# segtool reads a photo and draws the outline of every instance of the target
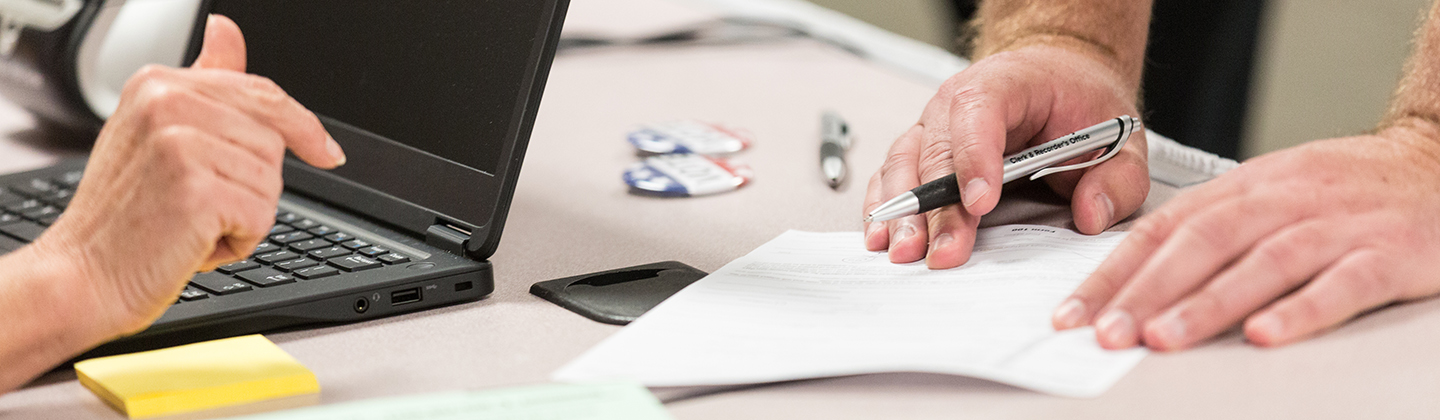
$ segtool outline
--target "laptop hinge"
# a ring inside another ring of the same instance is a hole
[[[430,245],[458,255],[466,255],[465,248],[465,243],[471,235],[451,225],[441,223],[433,225],[428,228],[426,234],[426,243]]]

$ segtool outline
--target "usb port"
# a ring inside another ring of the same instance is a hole
[[[396,291],[391,293],[391,300],[392,306],[397,306],[422,301],[421,290],[418,288],[413,288]]]

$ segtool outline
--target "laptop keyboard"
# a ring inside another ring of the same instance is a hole
[[[203,300],[213,296],[239,294],[260,288],[281,287],[301,281],[319,279],[410,262],[410,258],[357,238],[351,234],[289,212],[278,211],[267,241],[260,244],[249,259],[221,266],[217,270],[195,274],[175,303]],[[0,192],[0,234],[0,249],[12,251],[36,239],[47,227],[56,222],[70,202],[83,171],[71,171],[53,179],[38,178],[17,184],[7,185]]]

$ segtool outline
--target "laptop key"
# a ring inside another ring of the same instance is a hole
[[[224,265],[219,267],[215,270],[225,274],[232,274],[243,271],[259,268],[262,266],[258,262],[247,260]]]
[[[292,260],[278,263],[274,265],[276,269],[287,272],[319,265],[319,262],[306,258],[302,258],[300,259]]]
[[[356,238],[349,234],[341,232],[337,232],[332,234],[324,236],[326,240],[337,243],[342,243],[354,240]]]
[[[191,301],[209,298],[209,295],[202,291],[192,286],[187,285],[181,293],[179,297],[181,301]]]
[[[305,280],[314,279],[332,276],[339,274],[339,270],[329,266],[317,266],[298,270],[292,273],[297,277]]]
[[[276,224],[272,226],[270,231],[270,235],[275,235],[293,232],[296,229],[288,225],[282,224]]]
[[[24,220],[21,216],[11,213],[0,214],[0,225],[5,225],[18,222]]]
[[[34,208],[22,212],[21,215],[29,219],[35,220],[49,216],[58,216],[60,210],[53,206],[46,205],[42,207]]]
[[[55,205],[63,207],[68,205],[74,194],[74,191],[70,189],[59,189],[45,194],[39,197],[40,200]]]
[[[285,244],[312,239],[314,236],[302,231],[293,232],[275,235],[270,236],[270,240],[279,244]]]
[[[375,260],[359,255],[353,255],[349,256],[339,257],[328,260],[329,263],[343,270],[352,272],[382,267],[384,265]]]
[[[407,257],[397,253],[392,253],[380,256],[377,259],[387,264],[396,264],[408,262],[411,260]]]
[[[191,279],[191,284],[205,291],[218,295],[227,295],[251,290],[253,289],[249,284],[224,274],[212,272],[207,272],[198,274]]]
[[[38,197],[59,188],[48,180],[38,179],[32,179],[28,182],[13,186],[9,189],[19,194],[31,197]]]
[[[343,247],[354,250],[364,248],[371,246],[371,244],[367,242],[360,240],[356,239],[341,244]]]
[[[278,251],[264,254],[256,255],[254,259],[267,264],[273,264],[300,258],[302,255],[289,251]]]
[[[0,207],[8,207],[17,204],[26,200],[26,198],[22,196],[9,191],[8,190],[0,189]]]
[[[77,170],[64,173],[59,177],[54,180],[54,183],[58,185],[73,189],[79,184],[83,176],[83,170]]]
[[[299,216],[289,212],[279,212],[276,217],[276,223],[284,223],[286,224],[294,222],[300,219]]]
[[[332,234],[336,233],[337,231],[331,227],[322,225],[306,230],[310,233],[318,237],[325,237]]]
[[[292,283],[296,281],[294,277],[269,268],[262,268],[260,269],[248,271],[237,274],[237,276],[249,282],[262,287],[268,287],[285,284]]]
[[[321,225],[319,223],[309,219],[304,219],[290,224],[294,227],[301,230],[307,230]]]
[[[252,253],[252,254],[257,255],[281,250],[280,246],[269,242],[263,242],[258,245]]]
[[[302,254],[312,250],[331,246],[331,243],[322,239],[312,239],[293,243],[290,243],[289,248],[294,251]]]
[[[68,197],[59,198],[47,201],[50,203],[58,207],[65,208],[69,206],[74,196],[66,196]]]
[[[46,206],[46,204],[38,200],[32,199],[27,199],[20,202],[5,207],[9,212],[16,213],[23,213],[30,210]]]
[[[36,222],[44,226],[50,226],[57,222],[61,214],[56,214],[42,217],[35,219]]]
[[[27,243],[8,237],[10,236],[0,235],[0,251],[8,252],[17,250],[26,245]]]
[[[45,228],[37,223],[26,221],[20,221],[12,224],[0,226],[0,232],[27,242],[32,242],[42,234]]]
[[[390,251],[386,249],[372,246],[367,248],[361,249],[357,252],[363,255],[371,257],[377,257],[389,253]]]
[[[333,246],[328,248],[313,250],[309,252],[309,255],[313,257],[327,260],[331,258],[350,254],[353,252],[345,247]]]

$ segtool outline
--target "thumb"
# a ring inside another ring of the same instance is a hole
[[[201,51],[193,64],[191,68],[222,69],[244,72],[246,68],[246,48],[244,38],[237,24],[227,17],[215,14],[210,14],[207,19],[205,33]]]

